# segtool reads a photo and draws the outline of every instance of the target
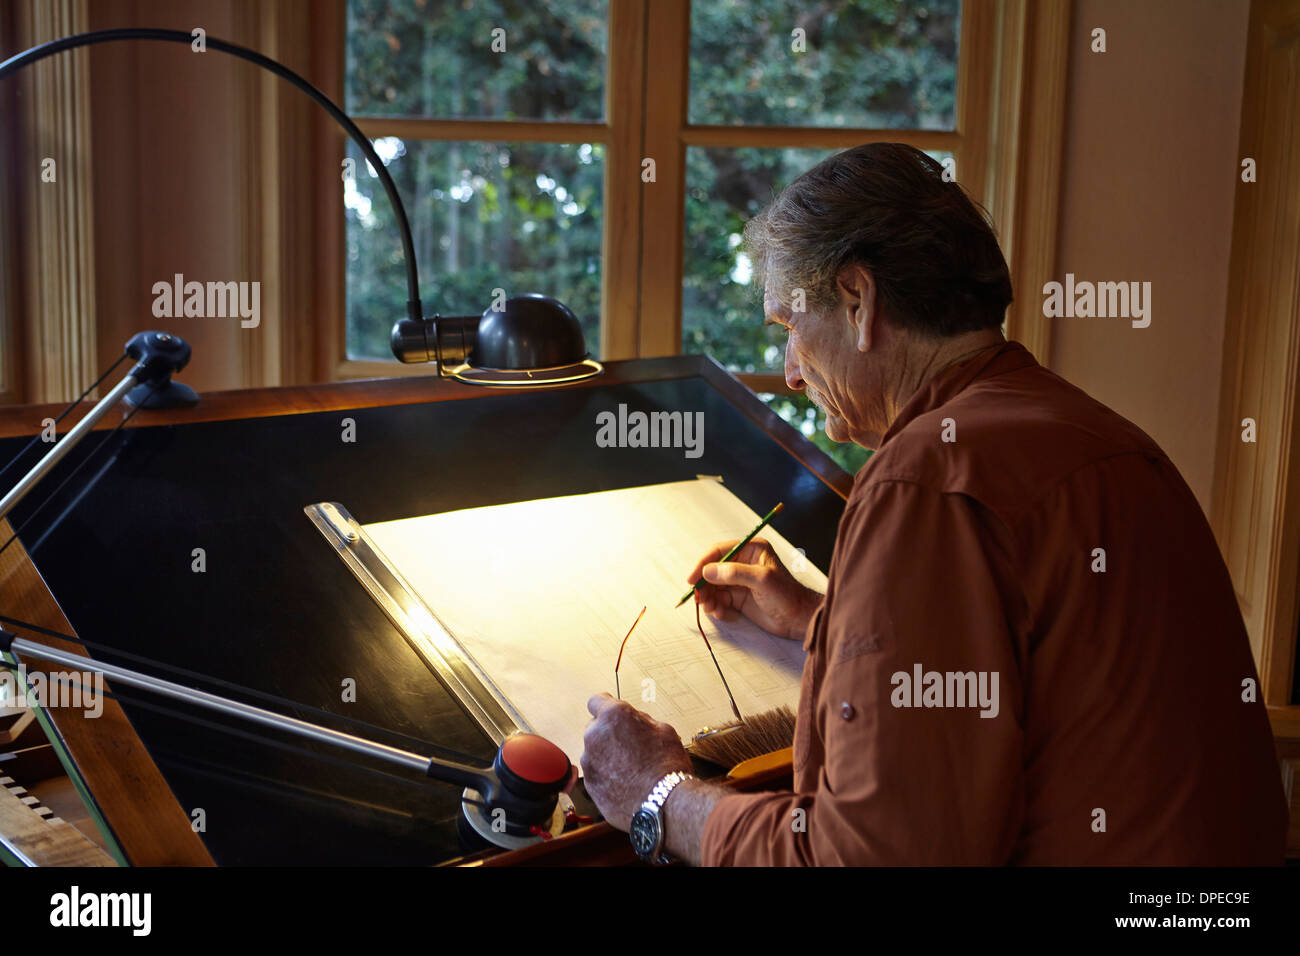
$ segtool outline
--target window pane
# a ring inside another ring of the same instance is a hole
[[[705,125],[841,126],[867,128],[952,130],[955,126],[956,77],[960,0],[841,0],[811,5],[804,0],[712,0],[691,5],[690,122]],[[794,31],[802,29],[803,52],[791,48],[801,41]]]
[[[489,307],[495,287],[509,295],[540,292],[565,302],[582,321],[588,351],[599,354],[601,211],[604,147],[600,144],[570,144],[405,141],[389,136],[374,142],[408,207],[419,270],[425,314],[477,314]],[[347,260],[347,349],[349,358],[393,360],[387,341],[392,324],[405,313],[406,286],[400,241],[383,188],[358,150],[349,147],[358,174],[345,185]]]
[[[571,121],[602,121],[604,112],[604,87],[608,0],[559,0],[542,4],[509,0],[347,0],[346,109],[351,114],[392,117],[469,118]]]

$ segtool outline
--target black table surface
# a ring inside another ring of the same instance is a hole
[[[79,637],[93,644],[95,656],[425,754],[443,747],[487,761],[496,748],[435,678],[302,511],[310,503],[338,500],[362,523],[714,475],[760,515],[780,499],[787,506],[772,524],[820,567],[827,570],[844,501],[701,375],[689,374],[677,378],[427,403],[125,429],[108,438],[95,432],[63,461],[11,516],[23,543]],[[459,792],[453,787],[236,721],[124,689],[122,707],[186,812],[203,823],[202,839],[218,864],[431,864],[463,854],[456,830]],[[682,448],[599,448],[596,416],[623,403],[630,410],[704,412],[703,456],[687,459]],[[0,440],[0,461],[9,461],[25,440]],[[556,688],[581,700],[602,688]],[[344,680],[356,681],[356,702],[343,703]],[[193,571],[195,549],[202,548],[207,570]],[[356,441],[344,442],[345,418],[353,421]],[[500,601],[512,600],[508,582],[502,583]]]

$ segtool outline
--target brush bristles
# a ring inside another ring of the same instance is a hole
[[[781,707],[745,719],[743,723],[734,721],[711,729],[717,732],[693,739],[688,749],[694,755],[728,770],[746,760],[791,746],[793,742],[796,715],[789,707]]]

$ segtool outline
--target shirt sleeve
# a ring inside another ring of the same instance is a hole
[[[1020,618],[1023,606],[1010,538],[1004,527],[974,500],[896,479],[869,486],[841,528],[830,588],[808,655],[822,673],[804,684],[800,715],[815,764],[795,770],[802,792],[734,795],[718,801],[705,824],[702,855],[705,865],[904,865],[1001,864],[1010,859],[1024,813]]]

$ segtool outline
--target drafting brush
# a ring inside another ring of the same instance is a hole
[[[709,651],[730,701],[735,720],[719,726],[703,728],[694,735],[687,749],[696,756],[729,770],[732,776],[744,776],[736,772],[739,766],[753,759],[780,752],[792,746],[795,727],[795,713],[788,707],[783,706],[746,718],[742,716],[700,621],[700,611],[698,601],[695,610],[697,628]]]

